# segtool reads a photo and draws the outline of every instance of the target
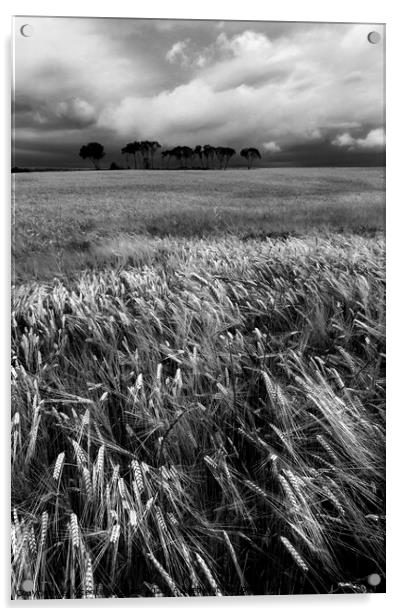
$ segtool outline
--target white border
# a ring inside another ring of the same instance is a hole
[[[401,450],[401,425],[400,392],[398,385],[402,352],[401,327],[401,293],[400,258],[402,202],[400,192],[402,165],[400,119],[402,108],[400,93],[401,22],[397,0],[335,0],[329,3],[310,0],[282,0],[276,3],[265,0],[244,2],[209,0],[155,0],[151,2],[120,0],[105,2],[74,0],[56,3],[46,0],[2,0],[0,22],[3,57],[1,65],[3,93],[1,103],[3,112],[1,160],[3,199],[0,209],[0,230],[2,234],[0,264],[3,286],[2,317],[2,392],[4,396],[2,435],[3,442],[1,498],[1,556],[0,560],[1,602],[3,608],[23,613],[27,610],[67,609],[79,614],[85,610],[134,610],[139,613],[172,615],[176,612],[183,614],[190,610],[195,614],[230,612],[235,616],[246,610],[263,614],[269,611],[273,614],[309,616],[346,614],[376,616],[384,609],[387,614],[396,614],[401,599],[398,594],[402,571],[400,488]],[[387,268],[388,290],[387,321],[388,343],[388,433],[387,456],[388,570],[386,595],[350,595],[282,597],[260,597],[212,599],[161,600],[153,599],[86,601],[39,601],[26,603],[9,601],[9,481],[8,477],[9,425],[9,330],[10,172],[10,57],[11,15],[94,16],[160,18],[271,20],[282,21],[327,21],[387,23]]]

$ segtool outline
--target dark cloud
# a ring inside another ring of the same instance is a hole
[[[15,115],[15,125],[19,128],[30,128],[39,132],[76,130],[88,127],[97,123],[97,116],[95,108],[85,100],[77,98],[67,100],[43,103],[38,101],[25,102],[23,106],[16,104]]]
[[[14,98],[12,106],[13,113],[17,114],[21,114],[28,113],[32,111],[32,102],[29,98],[21,96],[22,97],[20,97],[16,99]]]

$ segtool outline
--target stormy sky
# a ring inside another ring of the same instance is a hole
[[[109,166],[111,160],[123,165],[120,150],[127,142],[137,140],[157,140],[165,147],[204,144],[231,146],[238,150],[252,145],[260,149],[264,164],[318,165],[323,164],[383,164],[385,141],[384,110],[384,28],[380,25],[199,21],[96,19],[26,17],[16,19],[14,45],[14,87],[13,106],[14,126],[13,165],[34,167],[79,167],[88,165],[78,157],[79,146],[90,141],[102,142],[107,154],[102,165]],[[375,45],[368,42],[367,35],[372,29],[381,34],[381,42]],[[20,27],[28,22],[33,28],[32,36],[22,37]]]

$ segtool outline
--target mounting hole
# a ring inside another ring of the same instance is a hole
[[[378,574],[375,573],[368,576],[367,579],[368,584],[374,587],[378,586],[381,582],[381,578],[379,574]]]
[[[23,24],[25,25],[21,26],[20,31],[21,35],[25,37],[32,37],[34,32],[34,31],[33,27],[29,24]]]
[[[372,44],[377,44],[380,42],[381,38],[381,36],[379,32],[375,31],[371,31],[368,35],[367,37],[368,41]]]
[[[34,585],[33,581],[30,579],[24,579],[21,586],[23,591],[26,592],[32,592]]]

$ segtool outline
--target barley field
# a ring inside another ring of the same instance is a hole
[[[385,589],[385,264],[383,169],[334,168],[204,172],[104,172],[38,173],[14,175],[15,227],[12,308],[12,415],[11,428],[12,542],[12,598],[77,598],[374,592]],[[380,575],[380,586],[369,583],[374,573]],[[33,582],[24,592],[24,580]]]
[[[109,245],[123,234],[190,239],[234,235],[242,240],[319,232],[372,232],[384,229],[385,197],[385,168],[272,168],[247,170],[235,169],[204,171],[127,171],[30,173],[13,175],[14,209],[14,236],[13,241],[14,273],[17,281],[39,279],[46,275],[64,276],[80,267],[97,266],[100,251],[106,241]]]

